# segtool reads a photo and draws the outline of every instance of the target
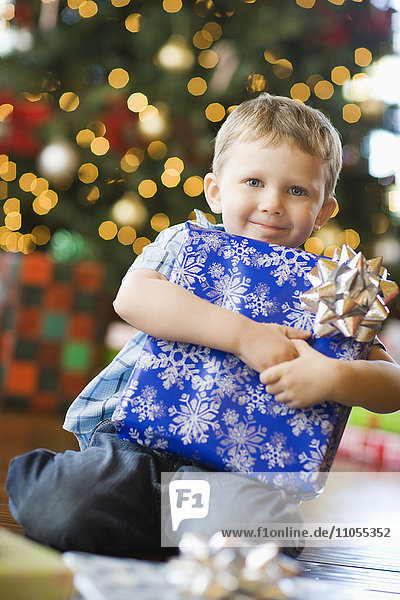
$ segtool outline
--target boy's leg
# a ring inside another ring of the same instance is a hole
[[[161,471],[172,470],[176,464],[176,458],[162,456],[130,442],[119,439],[111,423],[104,423],[96,430],[89,448],[81,452],[70,450],[58,455],[43,448],[14,458],[10,464],[6,487],[10,497],[10,505],[14,516],[30,537],[62,551],[75,550],[114,555],[134,555],[137,551],[160,552],[160,536],[159,485]]]
[[[302,519],[297,505],[286,494],[283,490],[274,489],[247,476],[234,473],[217,473],[195,465],[188,466],[184,465],[178,469],[172,480],[183,480],[198,479],[203,477],[210,485],[210,501],[207,517],[200,519],[193,518],[182,520],[176,532],[172,532],[172,525],[169,513],[163,515],[167,536],[173,545],[177,545],[183,534],[187,531],[197,534],[206,539],[210,538],[213,534],[222,530],[239,530],[254,531],[254,537],[250,539],[243,534],[243,543],[248,544],[258,544],[268,541],[262,537],[264,528],[274,523],[287,525],[297,529],[301,529]],[[298,538],[289,545],[281,548],[283,552],[294,557],[298,556],[304,548],[305,542],[303,538]],[[232,536],[232,543],[237,543],[239,538]],[[167,508],[168,503],[164,503],[163,509]]]

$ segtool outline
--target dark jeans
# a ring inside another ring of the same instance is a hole
[[[195,471],[210,471],[181,458],[119,439],[111,422],[107,421],[97,427],[86,450],[55,453],[45,449],[39,449],[14,458],[10,464],[6,485],[12,514],[31,538],[62,551],[72,550],[119,556],[167,556],[177,552],[175,548],[160,548],[161,500],[161,473],[176,471],[178,479],[187,478]],[[261,522],[301,522],[296,506],[288,503],[284,492],[270,489],[258,483],[249,488],[249,478],[232,475],[232,489],[217,489],[214,495],[219,501],[210,504],[209,535],[218,530],[218,517],[237,511],[235,498],[242,497],[248,510]],[[197,523],[190,519],[180,525],[173,545],[177,544],[186,527],[195,532]],[[292,549],[287,553],[298,554],[301,550]],[[212,484],[218,487],[218,478]]]

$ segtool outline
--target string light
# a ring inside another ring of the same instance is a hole
[[[22,218],[21,213],[16,211],[13,211],[8,213],[5,217],[4,221],[5,225],[8,229],[12,231],[16,231],[20,229],[22,224]]]
[[[15,162],[11,161],[7,161],[3,163],[2,163],[0,167],[0,175],[4,181],[10,182],[15,180],[16,178],[16,168],[17,166]]]
[[[43,198],[42,196],[38,196],[33,200],[32,205],[33,211],[42,216],[48,213],[51,209],[50,203],[49,203],[47,199]]]
[[[332,246],[328,246],[324,251],[323,255],[329,258],[331,258],[336,254],[339,252],[340,254],[340,247],[339,247],[336,245],[330,245]]]
[[[317,82],[314,87],[314,94],[319,98],[325,100],[325,99],[329,99],[333,95],[334,91],[333,85],[328,81],[327,80],[323,80]]]
[[[96,15],[98,11],[98,5],[92,0],[84,0],[79,6],[78,11],[79,9],[79,13],[82,18],[90,18]]]
[[[99,156],[103,155],[107,153],[110,147],[110,143],[109,142],[106,138],[102,137],[96,137],[92,142],[90,146],[92,153]]]
[[[306,83],[310,88],[312,90],[314,90],[315,85],[320,81],[324,80],[324,79],[320,74],[316,73],[311,75],[307,78]]]
[[[260,92],[265,90],[267,82],[266,81],[265,77],[261,74],[259,74],[255,73],[248,76],[247,86],[247,90],[250,92]]]
[[[88,124],[88,129],[92,130],[94,132],[96,137],[102,137],[105,135],[106,131],[106,127],[104,123],[98,120],[97,121],[93,121]]]
[[[211,35],[213,40],[214,41],[218,40],[222,35],[222,28],[218,22],[212,21],[213,22],[209,22],[204,25],[203,30]]]
[[[166,187],[170,188],[175,187],[179,184],[180,180],[180,174],[174,169],[167,169],[162,173],[161,177],[161,181],[165,187]]]
[[[31,233],[32,237],[34,241],[37,245],[44,245],[48,243],[51,237],[50,230],[46,225],[39,225],[34,227]]]
[[[49,186],[49,182],[45,179],[40,177],[39,178],[35,178],[31,185],[30,190],[33,194],[37,196],[44,192],[48,190]]]
[[[139,113],[139,122],[138,126],[141,132],[145,135],[152,137],[157,137],[161,136],[167,132],[167,126],[165,110],[161,111],[156,107],[152,105],[148,105],[146,108]]]
[[[152,242],[146,237],[138,237],[133,244],[133,251],[138,255],[140,255],[146,245],[150,244]]]
[[[155,213],[151,219],[150,224],[153,230],[160,232],[169,227],[170,225],[170,220],[168,216],[166,214],[162,213]]]
[[[123,245],[132,245],[135,240],[137,235],[136,230],[132,227],[127,225],[122,227],[121,227],[118,232],[118,241]]]
[[[128,31],[132,33],[136,33],[140,31],[140,27],[141,15],[140,13],[133,13],[126,18],[125,22],[125,26]]]
[[[162,159],[165,155],[167,151],[167,149],[166,144],[159,140],[155,140],[150,143],[147,149],[148,154],[152,159],[157,160]]]
[[[343,120],[349,123],[356,123],[361,117],[361,110],[359,106],[353,103],[350,103],[343,106],[342,113]]]
[[[154,196],[156,194],[157,190],[157,186],[155,182],[153,180],[149,179],[144,179],[146,180],[141,181],[139,185],[138,186],[138,191],[141,196],[145,198],[150,198]]]
[[[15,107],[11,104],[7,103],[0,105],[0,122],[5,122],[12,115],[14,108]]]
[[[276,77],[280,79],[282,79],[290,77],[293,71],[293,66],[291,62],[289,60],[285,59],[277,59],[273,66],[273,72]]]
[[[301,7],[307,9],[311,9],[315,5],[315,1],[317,0],[296,0],[296,3]]]
[[[19,185],[22,190],[26,192],[30,192],[32,183],[33,183],[37,176],[30,172],[22,175],[19,180]]]
[[[209,121],[213,122],[217,122],[221,121],[224,117],[226,112],[224,107],[219,103],[211,103],[206,107],[205,112],[206,117]]]
[[[185,194],[191,197],[195,197],[200,195],[203,191],[204,185],[203,178],[199,176],[195,175],[190,177],[184,182],[183,187]]]
[[[344,231],[337,234],[336,241],[337,246],[341,247],[343,244],[347,244],[349,246],[354,250],[359,246],[360,242],[360,237],[358,233],[353,229],[347,229]]]
[[[128,108],[133,112],[138,113],[146,109],[148,105],[148,98],[143,93],[139,92],[135,92],[128,97],[127,104]]]
[[[180,11],[182,7],[182,1],[180,0],[163,0],[163,8],[166,12],[171,13],[175,13]]]
[[[89,147],[95,137],[95,135],[92,130],[86,129],[82,129],[84,130],[79,131],[75,138],[78,145],[82,147]]]
[[[187,85],[188,92],[195,96],[199,96],[205,93],[207,89],[207,84],[205,80],[203,78],[199,77],[194,77],[189,80],[189,81]]]
[[[196,47],[203,50],[209,48],[212,44],[214,40],[212,34],[208,31],[206,29],[202,29],[202,30],[196,32],[192,38],[193,44]]]
[[[112,209],[112,216],[118,225],[127,225],[141,228],[146,221],[148,214],[146,208],[137,194],[133,192],[126,192],[114,205]]]
[[[372,55],[371,51],[366,48],[361,47],[356,49],[354,55],[354,61],[357,65],[361,67],[365,67],[369,65],[371,63],[372,59]]]
[[[309,87],[309,86],[304,83],[295,83],[290,90],[290,94],[292,98],[296,100],[301,100],[299,101],[304,102],[310,97],[311,91]]]
[[[68,7],[73,10],[77,10],[79,7],[85,0],[67,0]]]
[[[337,66],[332,69],[331,74],[331,78],[333,82],[334,83],[341,86],[345,84],[344,83],[350,79],[350,72],[348,68],[344,66]]]
[[[6,199],[8,195],[8,183],[4,181],[0,181],[0,200]]]
[[[194,58],[193,53],[187,45],[186,40],[182,35],[177,34],[171,36],[167,42],[159,51],[155,60],[156,64],[167,71],[178,72],[184,72],[190,69],[194,63]]]
[[[80,100],[78,95],[73,92],[66,92],[61,95],[59,101],[59,105],[62,110],[66,112],[71,112],[75,110],[79,105]]]
[[[116,7],[118,8],[127,6],[130,2],[130,0],[111,0],[111,4]]]
[[[3,206],[3,210],[5,214],[7,214],[11,212],[20,212],[20,200],[17,198],[9,198],[4,202]]]
[[[98,229],[99,236],[103,239],[106,240],[110,240],[114,238],[117,234],[118,229],[116,224],[112,221],[110,220],[106,220],[108,221],[103,221],[100,225]]]
[[[121,68],[115,68],[109,73],[108,77],[108,81],[111,87],[118,89],[125,87],[129,81],[129,74],[125,69]]]
[[[217,53],[213,50],[205,50],[201,52],[200,53],[198,57],[198,61],[200,65],[201,66],[208,69],[213,68],[217,65],[219,58]]]
[[[84,183],[93,183],[97,178],[99,174],[97,166],[92,163],[84,163],[79,167],[78,172],[78,178]]]
[[[312,236],[305,241],[304,247],[306,251],[314,254],[321,255],[324,249],[324,245],[322,241],[319,237],[315,236]]]

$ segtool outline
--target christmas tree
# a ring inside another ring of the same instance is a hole
[[[195,207],[209,212],[202,194],[202,179],[210,166],[213,138],[226,115],[236,104],[262,91],[289,96],[324,111],[343,135],[344,166],[337,192],[340,210],[328,226],[306,244],[307,251],[329,254],[344,242],[372,256],[375,241],[397,231],[396,215],[387,202],[395,197],[393,173],[379,179],[369,174],[366,141],[371,130],[390,127],[387,104],[367,92],[374,66],[392,53],[392,11],[384,1],[378,7],[367,0],[70,0],[17,0],[0,3],[2,14],[0,40],[0,198],[3,203],[0,243],[3,251],[28,253],[43,250],[51,250],[56,260],[98,259],[112,266],[115,286],[142,247],[166,226],[186,220]],[[392,278],[400,275],[391,267]]]

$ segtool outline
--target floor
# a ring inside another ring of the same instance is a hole
[[[337,587],[337,598],[344,597],[346,592],[351,592],[357,600],[400,600],[400,547],[386,547],[372,544],[371,546],[356,547],[309,547],[304,550],[300,558],[303,568],[303,576],[309,578],[329,583]],[[44,447],[57,451],[68,449],[78,449],[74,436],[61,429],[62,417],[54,417],[35,415],[24,415],[16,413],[0,413],[0,526],[4,527],[19,533],[20,529],[9,513],[7,496],[4,487],[4,483],[9,461],[14,456],[38,447]],[[356,476],[350,473],[357,470],[357,465],[337,460],[333,468],[339,473],[348,472],[344,477],[350,477],[354,485],[344,497],[344,501],[350,512],[359,513],[361,504],[365,511],[372,511],[370,504],[360,503],[360,486]],[[383,490],[381,484],[379,490],[379,497],[385,500],[385,514],[394,519],[399,519],[398,501],[400,489],[389,482]],[[330,494],[326,495],[328,503]]]

